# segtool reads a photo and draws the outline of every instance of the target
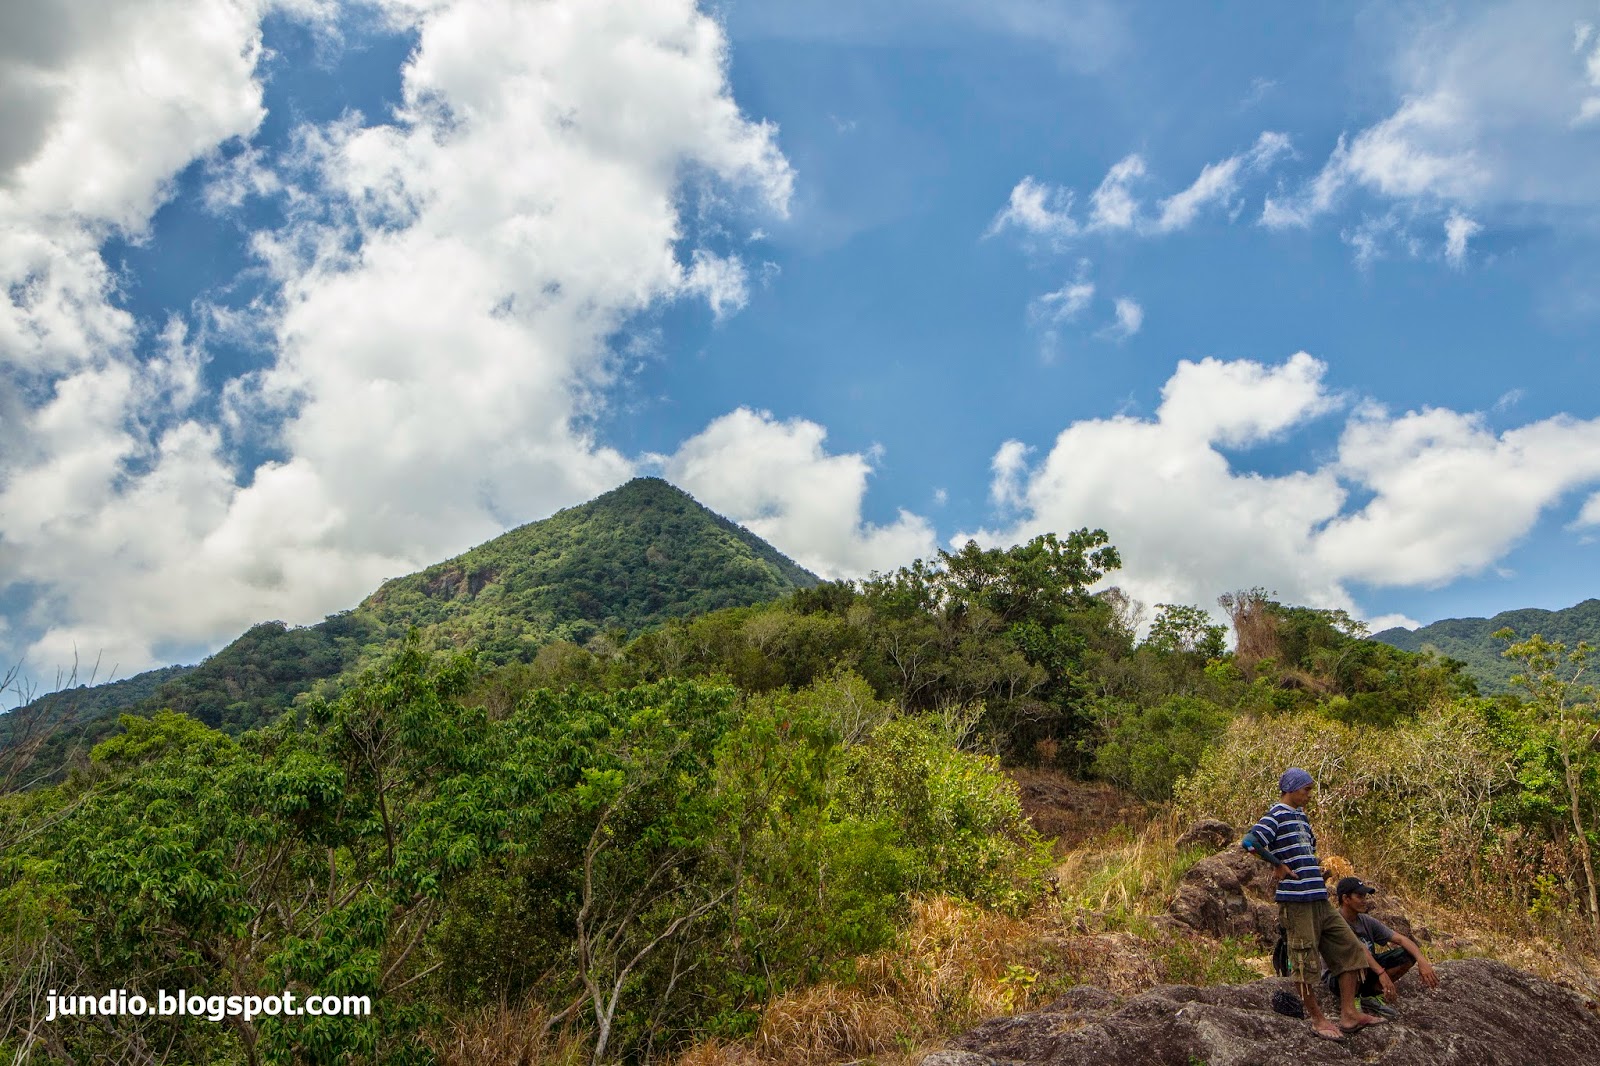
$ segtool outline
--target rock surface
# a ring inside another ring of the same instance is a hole
[[[1215,850],[1232,845],[1236,842],[1234,827],[1217,819],[1202,819],[1177,839],[1174,846],[1180,850],[1200,844],[1205,844]]]
[[[1272,1013],[1271,994],[1286,985],[1278,980],[1209,988],[1165,986],[1125,999],[1099,989],[1078,988],[1041,1011],[988,1022],[924,1060],[925,1066],[1145,1066],[1151,1064],[1226,1066],[1280,1066],[1284,1063],[1376,1063],[1385,1066],[1482,1066],[1600,1062],[1600,1017],[1595,1004],[1559,986],[1489,959],[1440,962],[1441,989],[1429,994],[1410,976],[1402,984],[1399,1021],[1351,1034],[1338,1043],[1315,1037],[1307,1023]],[[1336,1004],[1325,998],[1323,1009],[1336,1018]]]
[[[1173,920],[1197,932],[1219,938],[1231,937],[1255,940],[1266,947],[1275,942],[1279,910],[1273,899],[1272,868],[1236,846],[1202,860],[1184,875],[1168,911]]]

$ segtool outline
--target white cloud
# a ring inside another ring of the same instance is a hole
[[[1590,34],[1581,23],[1574,29],[1570,49],[1562,39],[1566,28],[1573,25],[1562,9],[1577,10],[1583,5],[1498,3],[1402,36],[1416,43],[1397,58],[1395,73],[1398,102],[1393,112],[1350,137],[1341,137],[1321,171],[1299,190],[1268,199],[1261,220],[1269,226],[1304,225],[1335,207],[1341,195],[1354,188],[1441,214],[1451,207],[1474,208],[1478,217],[1494,209],[1533,208],[1548,214],[1577,210],[1591,216],[1600,204],[1600,188],[1590,177],[1600,165],[1600,143],[1574,127],[1600,113],[1600,47],[1590,56],[1582,53]]]
[[[1115,321],[1108,329],[1109,335],[1119,340],[1128,338],[1139,332],[1144,320],[1144,311],[1140,304],[1132,298],[1120,297],[1114,301]]]
[[[893,524],[881,526],[863,521],[862,508],[873,456],[854,453],[832,455],[825,450],[826,429],[802,418],[779,422],[768,413],[742,408],[717,419],[661,462],[665,475],[706,505],[744,525],[806,567],[827,578],[863,576],[874,570],[889,570],[932,553],[937,540],[926,519],[902,509]]]
[[[1434,585],[1487,568],[1531,529],[1543,510],[1573,490],[1600,479],[1600,420],[1583,422],[1560,416],[1495,434],[1478,415],[1431,408],[1393,418],[1377,407],[1360,408],[1346,427],[1339,446],[1339,475],[1377,494],[1361,511],[1332,520],[1318,537],[1318,556],[1340,576],[1388,585]]]
[[[1141,155],[1134,154],[1126,157],[1111,167],[1091,197],[1090,227],[1097,230],[1129,229],[1134,226],[1139,210],[1139,204],[1130,187],[1147,172]]]
[[[1575,527],[1600,527],[1600,491],[1588,498],[1581,510],[1574,523]]]
[[[1096,290],[1094,283],[1087,280],[1084,272],[1080,271],[1076,278],[1063,284],[1061,288],[1037,297],[1030,305],[1030,318],[1037,322],[1055,324],[1073,321],[1089,306]]]
[[[1122,416],[1076,422],[1065,429],[1016,491],[1024,510],[1016,525],[977,534],[985,543],[1013,543],[1041,533],[1087,526],[1105,528],[1122,551],[1124,566],[1115,581],[1144,602],[1210,603],[1223,590],[1265,584],[1300,602],[1350,604],[1348,594],[1334,581],[1323,578],[1312,554],[1312,530],[1337,513],[1346,496],[1331,472],[1296,473],[1275,477],[1235,473],[1219,449],[1260,443],[1328,408],[1334,401],[1321,388],[1323,365],[1303,353],[1276,368],[1248,362],[1182,361],[1162,391],[1162,402],[1153,420]]]
[[[1266,130],[1249,150],[1205,166],[1190,187],[1159,201],[1159,214],[1149,217],[1134,189],[1149,173],[1143,156],[1132,153],[1111,166],[1089,198],[1088,220],[1081,224],[1072,214],[1076,193],[1065,186],[1049,185],[1028,175],[1012,189],[1007,205],[995,216],[985,233],[986,238],[1011,228],[1033,237],[1045,238],[1059,248],[1083,234],[1128,231],[1147,236],[1170,233],[1190,227],[1208,205],[1228,203],[1237,193],[1246,174],[1263,172],[1292,150],[1287,135]]]
[[[1027,457],[1034,450],[1017,440],[1008,440],[1002,444],[991,461],[992,478],[990,492],[991,501],[998,507],[1007,508],[1014,507],[1022,503],[1022,480],[1027,468]]]
[[[701,294],[707,301],[716,319],[720,320],[744,308],[748,301],[748,275],[742,261],[735,256],[720,256],[703,249],[695,249],[691,257],[691,267],[685,277],[684,290]]]
[[[1466,256],[1468,240],[1482,230],[1482,225],[1457,211],[1453,211],[1446,220],[1445,225],[1446,238],[1445,253],[1446,260],[1453,266],[1458,268],[1464,265]]]
[[[1471,200],[1488,179],[1471,141],[1472,116],[1463,100],[1451,91],[1441,89],[1427,95],[1406,100],[1392,116],[1356,135],[1340,163],[1349,180],[1360,182],[1391,198],[1408,199],[1431,195],[1450,200]]]
[[[3,209],[28,223],[0,256],[0,272],[66,264],[34,300],[6,304],[0,352],[47,375],[0,458],[0,562],[7,579],[36,585],[33,658],[46,667],[73,647],[104,650],[128,672],[162,658],[161,649],[211,643],[265,617],[305,623],[351,603],[379,581],[617,484],[634,464],[595,441],[586,426],[616,368],[606,343],[631,315],[667,300],[702,297],[721,316],[746,300],[746,268],[725,250],[685,247],[682,212],[702,189],[717,211],[785,210],[793,179],[770,126],[743,117],[728,90],[726,42],[718,25],[688,1],[509,5],[488,0],[385,5],[385,15],[419,42],[403,70],[403,105],[394,120],[364,127],[356,117],[302,132],[294,167],[277,167],[297,207],[285,231],[256,234],[256,248],[281,291],[241,327],[272,342],[272,365],[226,385],[219,425],[184,412],[203,354],[178,330],[157,359],[88,354],[129,350],[135,324],[110,306],[97,244],[107,227],[139,232],[165,193],[170,175],[230,137],[248,137],[260,118],[259,9],[222,0],[198,8],[124,0],[57,65],[75,85],[35,131],[39,147],[13,172]],[[232,438],[253,433],[282,458],[237,475]],[[246,191],[272,192],[255,158],[240,167]],[[61,222],[56,198],[100,213]],[[31,326],[50,312],[55,332]]]
[[[1524,397],[1525,391],[1520,388],[1514,388],[1507,391],[1497,398],[1490,410],[1497,412],[1506,410],[1518,404]]]
[[[1379,633],[1392,628],[1398,628],[1413,630],[1420,628],[1422,623],[1406,615],[1397,613],[1391,613],[1365,619],[1371,633]]]
[[[1160,202],[1160,213],[1155,224],[1157,231],[1166,232],[1183,229],[1191,225],[1204,207],[1214,203],[1228,203],[1238,191],[1241,172],[1247,170],[1259,171],[1267,169],[1275,160],[1291,151],[1291,142],[1285,134],[1268,131],[1262,133],[1250,151],[1206,166],[1190,187]]]
[[[1302,352],[1276,367],[1245,361],[1183,361],[1166,384],[1154,419],[1121,416],[1076,422],[1062,431],[1041,461],[1027,469],[1022,442],[1008,441],[995,456],[993,493],[1022,510],[1014,525],[977,534],[984,543],[1002,544],[1085,525],[1107,529],[1126,563],[1116,582],[1145,602],[1209,603],[1220,592],[1263,584],[1290,601],[1360,611],[1349,586],[1358,581],[1386,587],[1426,586],[1489,570],[1553,506],[1575,490],[1600,482],[1600,422],[1553,418],[1495,434],[1475,415],[1432,410],[1395,417],[1372,405],[1360,406],[1347,420],[1337,455],[1312,468],[1271,475],[1237,469],[1221,449],[1247,448],[1289,433],[1340,405],[1323,383],[1326,366]],[[1580,523],[1600,523],[1600,497],[1593,497],[1580,516]],[[1359,489],[1364,503],[1348,508],[1352,489]]]
[[[1339,238],[1353,249],[1357,266],[1366,267],[1376,260],[1395,252],[1413,259],[1423,256],[1423,242],[1418,239],[1398,212],[1391,211],[1381,216],[1365,216],[1356,225],[1341,230]]]
[[[993,219],[984,236],[994,236],[1008,229],[1016,229],[1026,235],[1044,238],[1059,244],[1079,233],[1079,226],[1071,215],[1073,193],[1069,190],[1037,181],[1031,176],[1026,176],[1012,189],[1006,206]]]
[[[99,254],[100,243],[113,232],[137,238],[169,191],[169,181],[183,166],[230,138],[250,135],[264,114],[254,73],[260,50],[259,19],[268,2],[222,0],[199,7],[175,0],[90,0],[66,5],[6,5],[0,16],[0,95],[8,102],[0,126],[0,276],[0,368],[9,363],[30,373],[59,374],[127,352],[136,324],[110,302],[115,282]]]

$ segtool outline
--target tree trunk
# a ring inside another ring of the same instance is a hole
[[[1597,899],[1594,868],[1591,852],[1580,809],[1581,796],[1570,758],[1563,749],[1562,756],[1565,782],[1568,791],[1570,812],[1585,876],[1587,893],[1587,906],[1592,933],[1596,942],[1600,944],[1600,903]]]

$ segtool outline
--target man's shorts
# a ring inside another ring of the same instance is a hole
[[[1318,955],[1326,963],[1329,973],[1336,976],[1343,973],[1367,968],[1366,950],[1338,910],[1326,899],[1303,902],[1280,902],[1280,920],[1285,930],[1292,974],[1298,978],[1308,980],[1320,970]]]
[[[1386,970],[1410,961],[1412,957],[1406,950],[1398,946],[1391,946],[1373,951],[1374,959]],[[1356,992],[1358,998],[1382,995],[1382,988],[1378,975],[1369,968],[1363,970],[1361,982]],[[1339,993],[1337,975],[1330,971],[1323,975],[1324,984],[1334,993]]]

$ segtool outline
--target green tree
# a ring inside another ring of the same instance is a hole
[[[1156,618],[1144,643],[1156,651],[1193,654],[1207,660],[1221,657],[1225,652],[1226,627],[1213,622],[1208,612],[1197,606],[1169,604],[1158,604]]]
[[[1518,643],[1515,632],[1508,628],[1495,632],[1496,639],[1511,642],[1503,654],[1521,667],[1511,682],[1525,691],[1543,740],[1554,753],[1560,768],[1560,784],[1584,876],[1588,918],[1593,936],[1600,944],[1600,911],[1592,853],[1595,824],[1594,800],[1600,768],[1596,747],[1600,740],[1600,713],[1595,686],[1585,681],[1591,649],[1585,641],[1569,651],[1563,643],[1547,641],[1538,633]]]

